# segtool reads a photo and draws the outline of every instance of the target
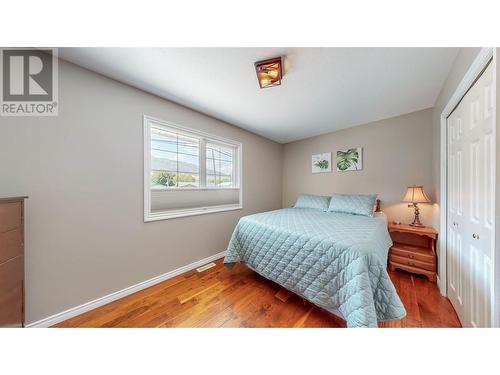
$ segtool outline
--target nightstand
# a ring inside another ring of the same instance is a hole
[[[393,243],[389,253],[389,269],[393,271],[400,269],[413,273],[427,276],[430,281],[436,282],[436,275],[437,263],[435,247],[438,234],[432,227],[417,227],[406,224],[396,224],[390,223],[389,230]]]

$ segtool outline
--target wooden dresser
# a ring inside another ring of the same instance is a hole
[[[28,197],[12,197],[4,198],[0,197],[0,327],[20,327],[24,326],[24,200]]]
[[[427,276],[431,282],[436,282],[437,259],[435,247],[438,234],[432,227],[416,227],[405,224],[390,224],[389,226],[389,230],[393,243],[389,253],[389,269],[393,271],[400,269],[410,272]]]

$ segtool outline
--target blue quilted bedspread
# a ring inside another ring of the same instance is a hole
[[[235,262],[243,262],[253,270],[321,307],[345,319],[348,327],[377,327],[377,321],[402,319],[406,312],[386,271],[388,250],[392,243],[383,219],[362,216],[329,212],[305,208],[287,208],[279,210],[256,214],[241,218],[232,235],[224,262],[229,265]]]

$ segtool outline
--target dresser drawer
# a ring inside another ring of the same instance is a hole
[[[0,291],[0,327],[22,327],[23,323],[23,283],[20,283],[6,291]]]
[[[0,234],[22,226],[22,220],[23,216],[22,214],[23,206],[22,202],[9,202],[5,203],[0,203]]]
[[[4,262],[17,256],[23,255],[23,233],[22,228],[17,228],[17,229],[2,233],[0,233],[0,264],[4,263]]]
[[[23,256],[18,256],[18,257],[11,259],[4,263],[0,264],[0,295],[5,294],[23,282],[24,276],[24,261]]]
[[[404,258],[413,259],[429,263],[435,263],[435,256],[433,252],[429,249],[408,245],[396,243],[391,248],[391,254],[399,256]]]
[[[434,262],[429,263],[429,262],[420,261],[420,260],[406,258],[401,256],[395,255],[391,253],[390,257],[390,261],[396,263],[413,267],[419,268],[430,271],[435,271],[436,267]]]
[[[24,263],[23,256],[19,256],[0,265],[0,327],[20,327],[23,323],[23,311],[24,299],[23,287],[24,283],[23,279],[24,269]]]

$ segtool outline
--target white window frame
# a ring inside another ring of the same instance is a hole
[[[143,176],[144,196],[144,221],[147,222],[203,214],[243,209],[242,164],[242,143],[195,129],[188,128],[177,124],[152,117],[144,114],[143,119],[144,135],[143,139],[144,161],[144,172]],[[171,132],[184,135],[189,137],[196,138],[200,141],[199,158],[199,187],[193,188],[151,188],[151,127],[156,127]],[[170,210],[162,212],[151,212],[151,190],[169,192],[174,191],[176,192],[193,190],[202,191],[225,190],[239,190],[239,198],[238,203],[234,204],[209,206],[185,209]],[[205,155],[207,142],[236,149],[233,162],[234,187],[206,187],[206,159]]]

